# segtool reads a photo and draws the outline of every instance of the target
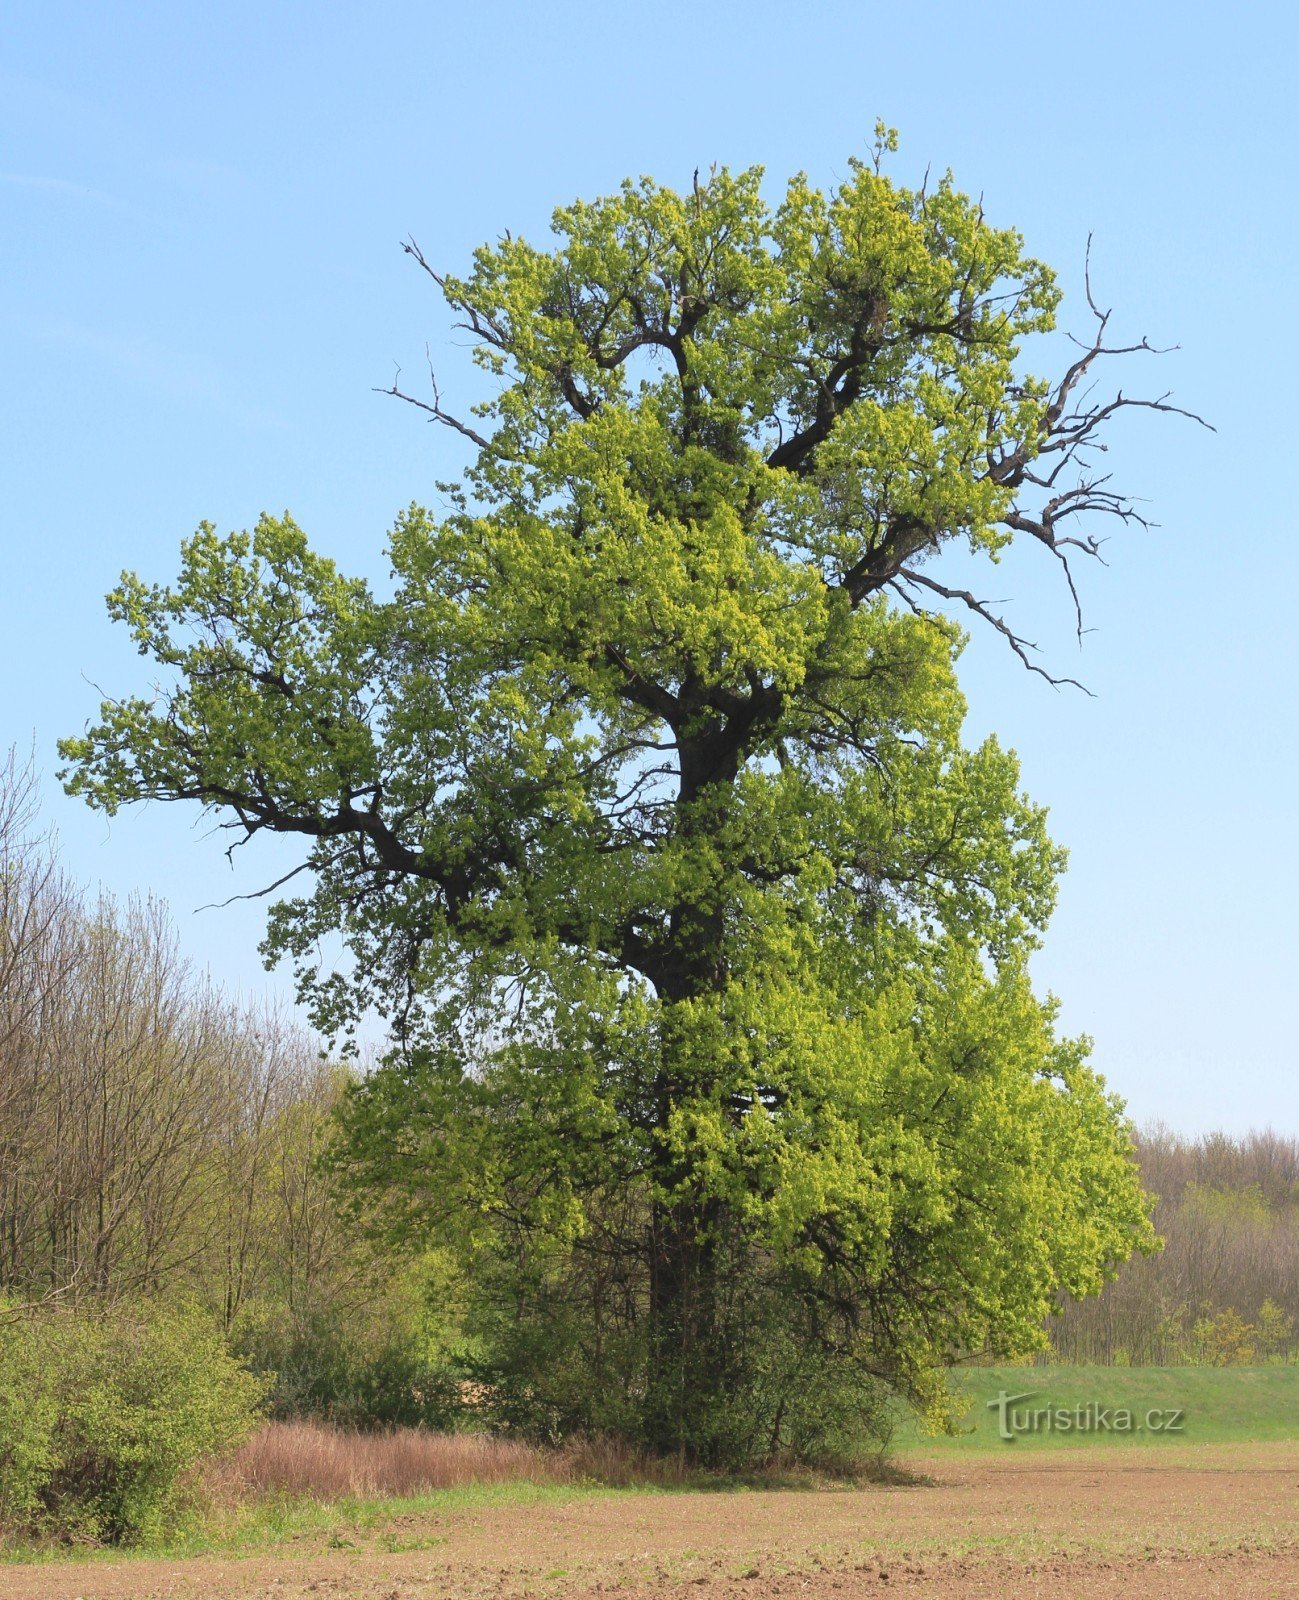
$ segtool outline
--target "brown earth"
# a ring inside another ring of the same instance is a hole
[[[237,1557],[206,1556],[167,1562],[144,1558],[0,1567],[0,1600],[251,1600],[252,1596],[286,1600],[521,1600],[525,1597],[745,1600],[794,1595],[823,1600],[901,1593],[938,1599],[1024,1595],[1049,1600],[1118,1596],[1124,1600],[1299,1597],[1299,1443],[1103,1453],[1079,1450],[924,1462],[931,1482],[853,1490],[597,1494],[532,1505],[489,1504],[436,1513],[397,1512],[377,1531],[335,1530],[352,1548],[328,1548],[325,1535],[311,1535],[306,1548]]]

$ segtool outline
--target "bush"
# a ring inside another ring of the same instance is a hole
[[[41,1491],[49,1482],[60,1461],[56,1441],[58,1426],[58,1407],[55,1389],[43,1367],[43,1344],[31,1319],[0,1304],[0,1529],[31,1526],[41,1511]]]
[[[641,1420],[655,1410],[673,1413],[672,1363],[662,1363],[669,1382],[647,1400],[650,1364],[644,1326],[627,1313],[639,1285],[615,1294],[601,1277],[608,1263],[596,1253],[539,1248],[506,1254],[480,1250],[465,1319],[467,1342],[459,1362],[474,1391],[477,1417],[496,1429],[543,1444],[570,1446],[577,1439],[617,1441],[647,1468],[660,1448]],[[730,1263],[727,1294],[718,1298],[712,1361],[713,1387],[710,1402],[697,1405],[682,1463],[711,1471],[742,1473],[799,1466],[846,1475],[875,1470],[891,1436],[894,1410],[891,1388],[873,1370],[870,1347],[845,1318],[839,1324],[815,1299],[815,1286],[738,1250]],[[917,1376],[907,1392],[926,1389]]]
[[[132,1543],[159,1536],[175,1521],[194,1470],[203,1461],[241,1444],[259,1421],[264,1385],[229,1355],[211,1323],[192,1312],[152,1305],[126,1308],[0,1315],[0,1522],[30,1534],[111,1543]]]
[[[349,1328],[343,1315],[327,1309],[292,1318],[281,1312],[243,1317],[232,1334],[235,1347],[252,1370],[266,1375],[269,1416],[278,1421],[311,1418],[329,1421],[346,1429],[421,1427],[440,1430],[453,1426],[461,1406],[456,1375],[438,1351],[430,1348],[419,1327],[403,1326],[399,1317],[377,1337],[374,1330]]]
[[[1250,1365],[1255,1360],[1257,1329],[1232,1308],[1227,1308],[1214,1315],[1206,1315],[1196,1321],[1192,1330],[1192,1342],[1199,1361],[1212,1366]]]

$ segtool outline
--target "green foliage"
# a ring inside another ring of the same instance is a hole
[[[513,1259],[483,1247],[475,1255],[460,1363],[478,1416],[496,1427],[552,1444],[578,1435],[637,1439],[644,1433],[645,1391],[653,1369],[635,1258],[624,1242],[621,1259],[583,1249],[538,1248],[520,1237]],[[862,1359],[826,1348],[823,1326],[773,1261],[755,1262],[748,1238],[739,1229],[716,1264],[721,1287],[712,1322],[712,1370],[718,1382],[692,1416],[691,1455],[724,1472],[797,1460],[831,1470],[848,1469],[879,1453],[893,1429],[887,1387]],[[622,1235],[612,1229],[604,1235],[611,1247]],[[669,1393],[668,1407],[689,1397]]]
[[[259,1420],[263,1385],[229,1355],[211,1324],[201,1316],[154,1304],[127,1310],[7,1314],[0,1322],[0,1525],[73,1540],[131,1543],[156,1537],[173,1522],[184,1501],[188,1477],[202,1461],[237,1446]]]
[[[708,1063],[771,1078],[786,1061],[780,1117],[758,1104],[737,1126],[710,1106],[697,1109],[683,1166],[703,1171],[723,1205],[710,1218],[710,1334],[706,1398],[690,1414],[693,1446],[713,1465],[737,1466],[737,1437],[767,1447],[806,1430],[791,1408],[783,1429],[772,1422],[784,1381],[809,1402],[814,1389],[872,1397],[881,1368],[920,1405],[942,1408],[932,1373],[935,1328],[957,1349],[1026,1350],[1042,1344],[1041,1321],[1054,1284],[1085,1294],[1144,1222],[1121,1122],[1076,1050],[1052,1042],[1048,1019],[1016,974],[979,1002],[978,974],[954,961],[939,992],[909,986],[891,997],[899,1012],[837,1029],[833,1050],[816,1037],[807,994],[748,1018],[748,1033],[718,1027],[708,1035]],[[499,1421],[546,1436],[591,1429],[642,1433],[654,1362],[644,1315],[652,1290],[643,1241],[654,1228],[654,1128],[636,1129],[638,1087],[572,1055],[562,1069],[528,1053],[510,1052],[472,1074],[423,1059],[383,1069],[357,1090],[345,1110],[351,1177],[366,1191],[383,1184],[394,1206],[443,1237],[460,1237],[470,1280],[469,1325],[483,1355],[473,1371]],[[658,1366],[664,1412],[679,1414],[689,1376],[673,1361]],[[889,1272],[905,1270],[907,1291],[889,1290]],[[606,1176],[611,1144],[622,1182]],[[790,1027],[792,1046],[763,1023]],[[925,1034],[902,1019],[929,1017]]]
[[[241,1318],[232,1333],[232,1346],[253,1371],[264,1375],[268,1384],[267,1407],[272,1418],[321,1417],[353,1429],[419,1425],[441,1430],[453,1426],[460,1409],[459,1377],[444,1353],[431,1343],[418,1326],[400,1320],[376,1329],[369,1318],[359,1319],[335,1308],[321,1308],[304,1316],[290,1317],[281,1307],[268,1316],[254,1308]]]
[[[1257,1329],[1230,1307],[1214,1315],[1198,1318],[1192,1330],[1191,1343],[1199,1362],[1212,1366],[1249,1366],[1255,1361]]]
[[[33,1326],[25,1315],[0,1303],[0,1527],[23,1525],[35,1520],[41,1508],[40,1492],[59,1464],[57,1445],[58,1405],[55,1387],[43,1376],[42,1351]]]
[[[1283,1360],[1290,1354],[1295,1338],[1295,1319],[1269,1297],[1264,1299],[1259,1310],[1255,1331],[1260,1354],[1267,1360]]]
[[[394,1027],[393,1059],[350,1097],[342,1171],[398,1236],[442,1240],[484,1290],[474,1315],[493,1402],[539,1426],[575,1426],[613,1382],[615,1421],[651,1446],[721,1462],[761,1449],[831,1447],[863,1372],[941,1410],[936,1368],[959,1350],[1031,1348],[1055,1293],[1089,1294],[1150,1234],[1121,1109],[1030,989],[1025,968],[1052,907],[1062,857],[998,741],[963,745],[958,631],[935,605],[959,598],[927,570],[948,543],[994,556],[1018,532],[1064,555],[1064,518],[1124,503],[1067,472],[1114,407],[1090,408],[1074,394],[1101,350],[1080,356],[1055,387],[1023,374],[1020,341],[1053,325],[1053,276],[947,178],[918,192],[882,174],[887,131],[829,195],[796,176],[773,208],[756,171],[715,173],[682,195],[646,179],[557,211],[549,250],[510,236],[477,252],[468,277],[437,279],[473,337],[493,393],[468,424],[430,406],[478,451],[439,519],[413,506],[392,533],[390,601],[316,555],[288,516],[224,538],[206,524],[183,547],[180,580],[165,588],[126,574],[109,607],[163,677],[157,698],[105,702],[98,727],[64,744],[69,789],[108,811],[146,797],[199,803],[251,835],[269,828],[304,840],[315,889],[272,909],[266,953],[291,959],[320,1026],[345,1033],[372,1006]],[[319,971],[320,940],[342,931],[353,958],[346,971]]]

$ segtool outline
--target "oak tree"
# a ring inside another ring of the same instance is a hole
[[[437,514],[412,506],[392,530],[390,597],[337,570],[286,516],[228,536],[202,525],[169,587],[125,575],[109,606],[161,673],[150,695],[105,703],[97,726],[64,744],[69,788],[105,810],[148,798],[211,808],[243,841],[267,831],[301,839],[303,884],[271,909],[266,953],[292,960],[317,1024],[344,1033],[370,1008],[387,1019],[394,1051],[352,1097],[350,1174],[385,1191],[392,1223],[460,1240],[474,1280],[500,1297],[478,1322],[487,1384],[551,1427],[615,1425],[658,1447],[719,1461],[818,1448],[878,1384],[933,1403],[942,1364],[965,1352],[1032,1347],[1057,1293],[1089,1293],[1150,1234],[1122,1110],[1031,988],[1025,966],[1051,910],[1062,857],[1000,743],[963,744],[954,608],[966,607],[1047,677],[1007,619],[941,574],[947,545],[993,555],[1018,538],[1061,565],[1098,550],[1095,518],[1135,515],[1088,461],[1117,409],[1168,402],[1094,398],[1108,319],[1054,382],[1027,375],[1020,347],[1054,325],[1054,275],[947,178],[917,191],[882,170],[895,139],[883,129],[876,150],[828,194],[797,175],[772,205],[758,171],[714,171],[679,193],[646,179],[557,211],[547,246],[507,234],[455,278],[406,245],[471,336],[487,395],[470,413],[393,388],[462,438],[470,461]],[[320,969],[321,940],[342,933],[350,959]]]

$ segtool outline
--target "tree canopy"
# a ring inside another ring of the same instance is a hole
[[[772,206],[758,170],[713,172],[680,194],[647,179],[556,211],[549,249],[506,234],[457,279],[406,246],[471,334],[490,394],[468,414],[402,393],[464,438],[471,460],[437,514],[411,506],[392,530],[392,597],[338,571],[286,515],[227,536],[203,524],[169,587],[124,575],[109,608],[163,673],[151,695],[106,702],[89,733],[63,742],[68,788],[106,810],[147,798],[212,808],[244,840],[265,831],[301,836],[309,889],[271,909],[266,953],[293,960],[318,1025],[344,1033],[371,1007],[390,1023],[394,1053],[351,1097],[347,1174],[385,1192],[391,1225],[457,1238],[481,1292],[477,1344],[484,1380],[514,1417],[552,1428],[618,1426],[657,1446],[722,1461],[814,1447],[870,1420],[882,1385],[933,1402],[936,1371],[961,1353],[1031,1347],[1057,1293],[1090,1293],[1150,1233],[1121,1108],[1031,989],[1025,965],[1049,916],[1063,859],[999,743],[964,746],[953,603],[971,608],[1037,671],[1027,643],[976,597],[935,577],[948,543],[994,555],[1014,537],[1036,541],[1061,564],[1098,548],[1088,517],[1134,513],[1086,464],[1107,420],[1130,400],[1090,398],[1107,322],[1054,383],[1025,375],[1021,342],[1054,326],[1055,278],[947,178],[920,191],[896,185],[881,168],[895,140],[882,129],[878,149],[829,194],[797,175]],[[344,969],[319,968],[320,940],[341,931],[350,954]]]

